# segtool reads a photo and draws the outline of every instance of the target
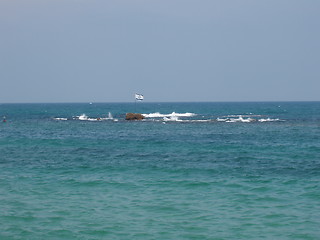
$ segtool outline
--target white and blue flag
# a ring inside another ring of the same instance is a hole
[[[144,100],[144,96],[141,94],[137,94],[136,92],[135,97],[135,99],[139,101],[140,101]]]

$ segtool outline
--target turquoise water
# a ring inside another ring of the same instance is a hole
[[[0,116],[6,116],[7,122],[0,122],[0,239],[320,239],[320,102],[296,102],[262,103],[143,103],[43,104],[0,104]],[[145,114],[158,113],[159,117],[150,117],[143,121],[133,122],[124,120],[125,113],[138,111]],[[183,114],[177,118],[169,115],[173,112]],[[87,118],[79,120],[81,114],[86,114]]]

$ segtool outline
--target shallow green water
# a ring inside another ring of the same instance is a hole
[[[5,115],[8,122],[0,124],[0,239],[319,239],[320,205],[320,102],[307,103],[166,103],[116,104],[0,104],[0,115]],[[150,118],[142,122],[128,122],[123,120],[125,113],[136,109],[145,114],[158,112],[162,114],[177,113],[196,113],[190,117],[180,117],[178,121],[165,121],[161,118]],[[91,119],[107,117],[110,111],[115,120],[95,121],[72,119],[84,113]],[[238,121],[240,114],[244,119],[253,118],[252,122]],[[216,120],[229,118],[238,120],[233,122]],[[68,118],[67,122],[53,118]],[[276,121],[258,121],[262,119],[272,119]]]

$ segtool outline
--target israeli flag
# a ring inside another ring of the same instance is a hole
[[[139,101],[140,101],[144,100],[144,96],[141,94],[137,94],[136,92],[135,97],[135,99]]]

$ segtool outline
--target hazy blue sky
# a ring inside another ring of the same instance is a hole
[[[320,100],[320,0],[138,0],[0,0],[0,102],[122,102],[133,101],[134,92],[143,92],[146,101],[249,101]]]

